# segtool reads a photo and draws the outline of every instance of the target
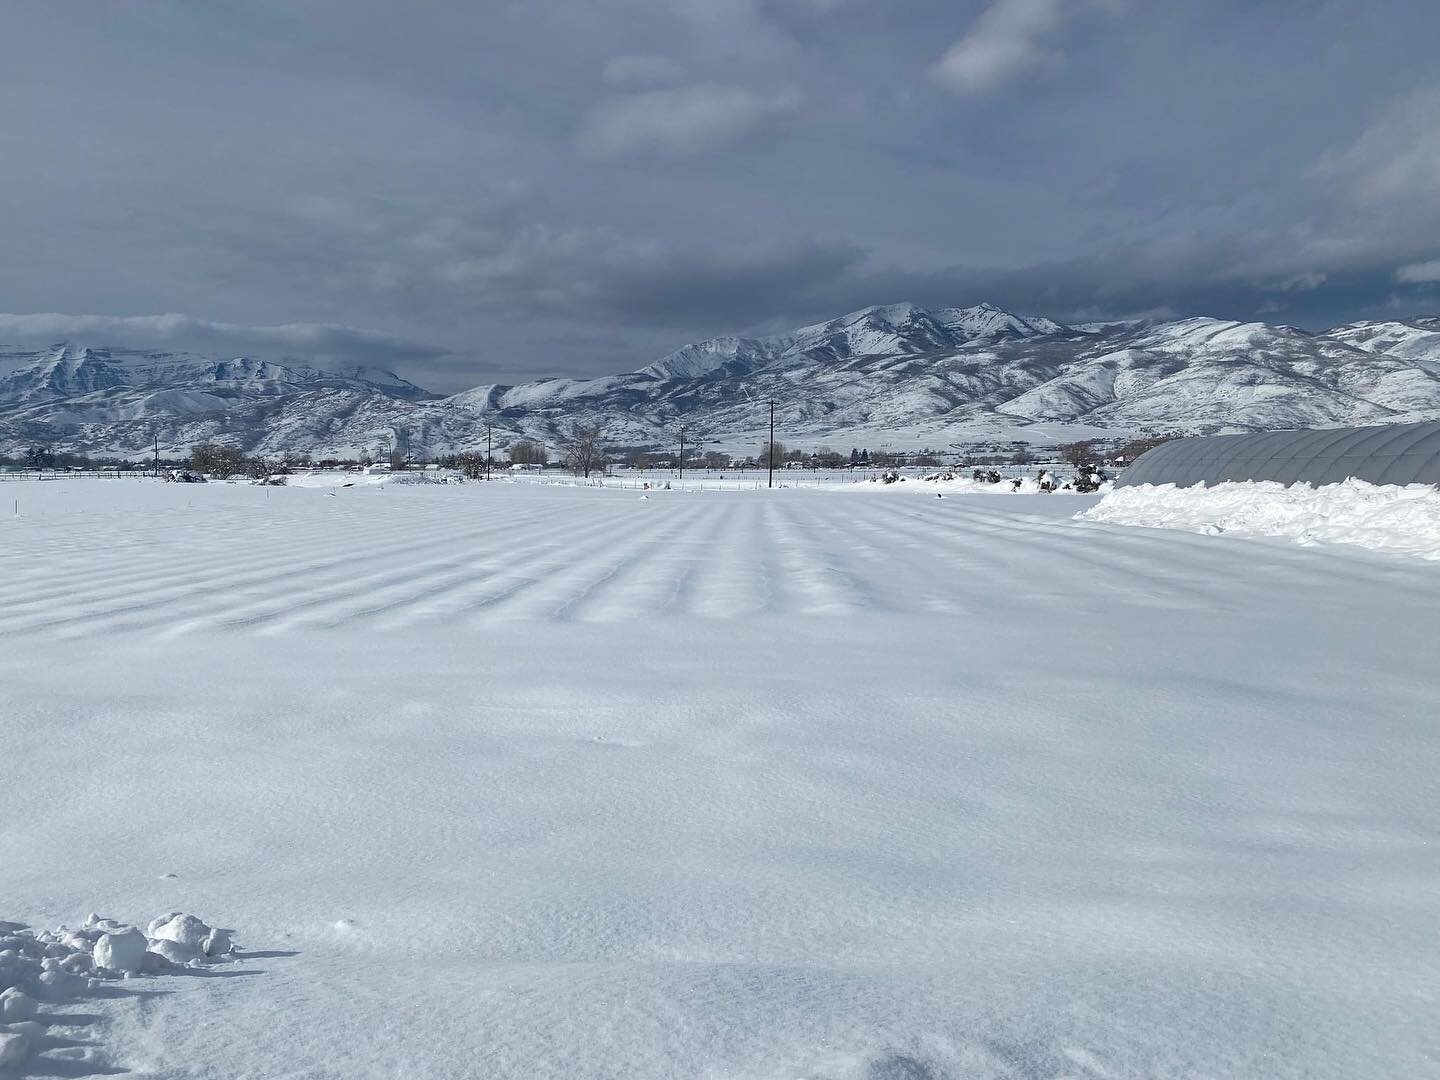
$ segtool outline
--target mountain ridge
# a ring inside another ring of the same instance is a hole
[[[301,362],[57,343],[42,351],[0,347],[0,449],[11,451],[39,441],[69,451],[135,454],[159,441],[173,451],[212,439],[253,452],[298,451],[348,457],[395,447],[425,456],[484,446],[486,425],[494,426],[499,447],[519,436],[553,440],[574,424],[604,426],[611,441],[625,445],[668,444],[683,422],[693,442],[744,448],[762,436],[772,399],[784,438],[803,445],[831,442],[912,445],[1017,440],[1046,443],[1069,438],[1161,428],[1203,431],[1377,423],[1440,417],[1440,319],[1367,321],[1311,333],[1294,327],[1200,316],[1174,320],[1072,325],[987,304],[930,310],[910,302],[873,306],[784,333],[751,337],[728,335],[691,343],[634,371],[596,378],[485,385],[447,396],[435,395],[391,372],[357,365],[328,371]]]

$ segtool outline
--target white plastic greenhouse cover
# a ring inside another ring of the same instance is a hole
[[[1288,485],[1302,482],[1317,486],[1355,478],[1377,484],[1440,484],[1440,421],[1408,424],[1183,438],[1162,444],[1141,455],[1117,480],[1117,487],[1145,484],[1212,485],[1228,481],[1275,481]]]

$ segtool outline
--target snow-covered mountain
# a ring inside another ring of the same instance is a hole
[[[1203,318],[1072,326],[987,305],[933,310],[893,303],[765,338],[724,337],[693,343],[634,372],[595,379],[551,379],[516,386],[486,385],[442,399],[389,372],[355,368],[337,372],[273,361],[61,345],[35,353],[0,347],[0,450],[43,442],[68,450],[139,453],[156,439],[174,451],[211,438],[268,453],[288,450],[349,455],[402,446],[424,455],[483,445],[485,425],[494,425],[499,446],[521,434],[550,440],[574,424],[603,424],[612,443],[631,445],[668,443],[683,422],[692,443],[744,448],[762,439],[773,399],[780,438],[797,445],[912,445],[1020,439],[1037,443],[1146,429],[1243,430],[1440,418],[1440,319],[1356,323],[1315,335],[1287,326]]]
[[[286,388],[324,386],[377,388],[398,397],[418,400],[435,396],[390,372],[359,366],[340,371],[320,370],[307,365],[283,364],[244,357],[217,359],[182,353],[164,353],[115,348],[74,347],[64,342],[40,353],[0,348],[0,402],[55,400],[118,387],[137,389],[209,388],[256,392],[284,392]]]
[[[972,307],[960,309],[942,309],[933,313],[934,319],[951,332],[964,338],[1027,338],[1064,332],[1067,328],[1047,318],[1032,316],[1018,316],[986,302]]]
[[[1064,332],[1066,328],[1048,319],[1018,317],[986,303],[963,309],[941,309],[932,313],[909,302],[869,308],[785,334],[759,338],[721,337],[688,345],[639,371],[659,379],[710,377],[718,373],[737,377],[783,361],[800,366],[820,362],[846,360],[857,357],[903,355],[960,348],[972,341],[986,339],[1028,338]]]

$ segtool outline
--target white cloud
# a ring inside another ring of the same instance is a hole
[[[1392,99],[1377,111],[1367,126],[1351,143],[1324,153],[1312,173],[1329,199],[1323,219],[1316,223],[1310,242],[1312,257],[1387,260],[1416,256],[1415,245],[1440,230],[1440,138],[1440,85]]]
[[[1440,282],[1440,260],[1429,260],[1400,267],[1395,273],[1395,278],[1398,282],[1411,284]]]
[[[791,89],[765,95],[740,87],[707,84],[647,91],[614,97],[602,103],[591,115],[579,139],[583,150],[600,157],[615,157],[640,152],[655,152],[673,155],[691,155],[719,148],[741,139],[798,108],[800,95]]]
[[[654,54],[630,54],[615,57],[607,62],[603,74],[605,81],[614,84],[632,84],[651,85],[678,82],[684,75],[683,69],[668,57]]]
[[[1357,202],[1364,204],[1390,205],[1420,201],[1433,205],[1440,182],[1440,87],[1433,87],[1404,96],[1387,104],[1352,145],[1325,155],[1318,168],[1320,176],[1340,182]]]
[[[1307,292],[1318,288],[1328,280],[1327,274],[1321,272],[1309,271],[1296,274],[1276,283],[1275,288],[1283,292]]]
[[[379,332],[331,324],[298,323],[269,326],[248,326],[199,319],[180,314],[117,316],[53,313],[17,314],[0,312],[0,342],[11,345],[44,346],[61,342],[98,347],[111,346],[192,352],[224,356],[289,357],[324,364],[402,365],[409,362],[434,359],[445,354],[444,349]]]
[[[951,46],[932,70],[932,76],[943,85],[962,93],[979,93],[989,91],[1039,66],[1058,61],[1060,53],[1045,44],[1045,39],[1059,28],[1066,14],[1067,0],[996,0],[976,20],[967,34]]]

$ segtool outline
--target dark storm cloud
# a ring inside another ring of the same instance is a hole
[[[78,312],[45,318],[44,334],[223,350],[277,348],[386,364],[437,388],[634,368],[696,336],[770,329],[904,298],[930,304],[998,303],[1068,319],[1203,313],[1317,326],[1346,319],[1431,313],[1440,307],[1440,79],[1428,73],[1440,8],[1399,0],[1182,0],[1164,5],[1131,0],[555,0],[475,5],[452,0],[294,0],[206,4],[138,2],[16,5],[0,33],[1,305],[12,312]],[[38,325],[0,320],[0,335]]]
[[[445,350],[430,344],[406,340],[395,335],[343,326],[312,323],[270,326],[251,326],[219,323],[177,314],[146,316],[106,316],[51,313],[0,314],[0,342],[40,347],[78,338],[99,343],[112,342],[143,349],[161,351],[192,351],[223,356],[244,355],[277,359],[298,358],[324,366],[409,366],[430,364],[444,360]]]

